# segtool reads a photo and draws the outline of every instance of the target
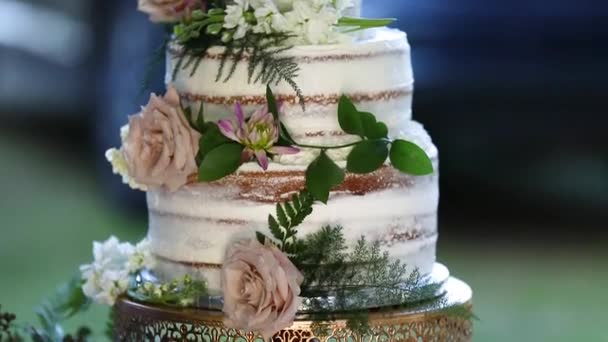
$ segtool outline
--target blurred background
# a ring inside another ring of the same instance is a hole
[[[608,312],[608,231],[608,1],[540,0],[481,1],[471,0],[366,0],[365,15],[372,17],[398,17],[397,27],[409,33],[416,76],[415,117],[427,126],[441,151],[441,201],[439,257],[455,275],[466,280],[475,289],[476,341],[537,341],[608,341]],[[162,42],[162,30],[136,11],[136,0],[0,0],[0,188],[4,194],[0,201],[0,304],[24,320],[33,320],[35,305],[91,258],[91,241],[105,239],[111,234],[134,242],[146,234],[145,197],[122,186],[102,155],[108,147],[119,145],[118,129],[147,99],[140,89],[150,57]],[[99,308],[71,323],[90,322],[102,333],[106,311]],[[163,92],[162,65],[151,76],[151,89]]]

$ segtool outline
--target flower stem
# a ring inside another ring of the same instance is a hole
[[[295,143],[297,147],[307,148],[316,149],[326,150],[337,149],[345,148],[357,145],[360,141],[352,143],[336,146],[325,146],[311,145]]]
[[[315,145],[301,144],[294,141],[293,142],[295,146],[303,148],[307,148],[325,150],[339,149],[344,148],[351,147],[357,145],[363,141],[364,140],[361,140],[356,142],[335,146],[321,146]],[[379,139],[388,142],[386,143],[390,143],[393,142],[389,139]]]

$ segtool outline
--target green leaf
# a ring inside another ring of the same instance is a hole
[[[205,155],[199,168],[199,181],[205,182],[209,182],[221,179],[222,178],[235,172],[241,164],[241,156],[244,148],[242,145],[235,143],[226,143],[215,148]]]
[[[288,202],[285,202],[283,206],[286,213],[290,219],[291,220],[293,220],[296,216],[296,212],[293,206]]]
[[[266,95],[267,103],[269,111],[273,114],[275,121],[279,121],[279,114],[277,102],[275,97],[269,84],[268,83],[266,90]]]
[[[290,226],[289,221],[283,208],[281,204],[279,202],[276,206],[276,212],[278,221],[282,227],[288,227]]]
[[[299,211],[301,209],[302,205],[299,197],[298,194],[294,194],[292,197],[292,199],[293,205],[296,211]]]
[[[433,167],[432,162],[423,149],[411,142],[398,139],[393,142],[390,151],[390,159],[393,166],[402,172],[414,175],[425,175],[433,173]]]
[[[204,112],[204,102],[203,104],[202,100],[199,108],[199,112],[196,121],[197,130],[201,133],[205,133],[206,129],[205,125]]]
[[[180,106],[186,118],[192,129],[197,130],[197,127],[193,121],[192,116],[192,111],[190,107],[188,106],[184,108],[182,105],[181,101],[180,103]]]
[[[364,140],[355,146],[347,158],[347,170],[354,173],[363,174],[370,173],[380,168],[384,163],[389,155],[388,142],[380,140]]]
[[[378,122],[376,118],[372,113],[364,112],[359,112],[365,137],[369,139],[382,139],[387,138],[388,134],[388,129],[386,125],[382,122]]]
[[[338,111],[338,119],[340,126],[345,133],[361,136],[365,136],[365,133],[361,119],[361,116],[355,106],[350,99],[346,95],[342,95],[339,102]]]
[[[327,203],[331,189],[344,181],[345,176],[344,171],[333,162],[327,155],[325,151],[322,151],[319,157],[310,164],[306,172],[306,186],[314,198],[324,203]]]
[[[280,139],[279,141],[280,145],[297,145],[294,140],[291,136],[288,130],[285,125],[281,122],[279,123],[280,129]]]
[[[284,234],[277,221],[272,215],[269,215],[268,218],[269,229],[274,237],[277,239],[282,241],[284,237]]]
[[[260,232],[256,232],[256,239],[263,245],[267,244],[266,243],[267,238],[264,234]]]
[[[207,154],[216,148],[222,145],[232,142],[233,141],[223,135],[215,123],[209,123],[202,125],[206,128],[204,129],[205,133],[201,137],[199,141],[199,155],[203,161]]]

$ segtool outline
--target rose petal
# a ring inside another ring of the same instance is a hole
[[[227,258],[222,269],[222,277],[224,292],[224,311],[226,315],[226,325],[232,328],[257,331],[266,339],[270,338],[276,333],[292,324],[301,301],[297,295],[300,291],[300,285],[302,281],[301,274],[285,254],[276,247],[263,245],[254,239],[236,243],[228,249]],[[235,281],[238,285],[229,283]],[[234,291],[235,288],[243,291]],[[236,272],[232,276],[230,272]]]

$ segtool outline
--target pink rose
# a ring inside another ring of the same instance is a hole
[[[247,240],[235,244],[230,249],[222,269],[222,283],[224,295],[224,308],[225,318],[224,322],[227,327],[258,332],[267,340],[279,331],[292,325],[301,300],[299,296],[303,276],[296,268],[284,253],[274,246],[264,246],[256,240]]]
[[[165,186],[171,191],[175,191],[187,183],[189,176],[197,172],[197,167],[195,159],[199,146],[200,134],[191,128],[180,105],[179,95],[174,87],[170,86],[165,96],[160,98],[152,93],[148,105],[142,108],[141,113],[129,117],[129,132],[123,144],[123,151],[127,165],[129,176],[137,183],[153,188]]]
[[[201,0],[138,0],[138,10],[147,14],[150,16],[150,20],[154,22],[161,22],[166,23],[177,22],[187,15],[193,10],[199,8],[204,9],[204,5],[205,1]]]

